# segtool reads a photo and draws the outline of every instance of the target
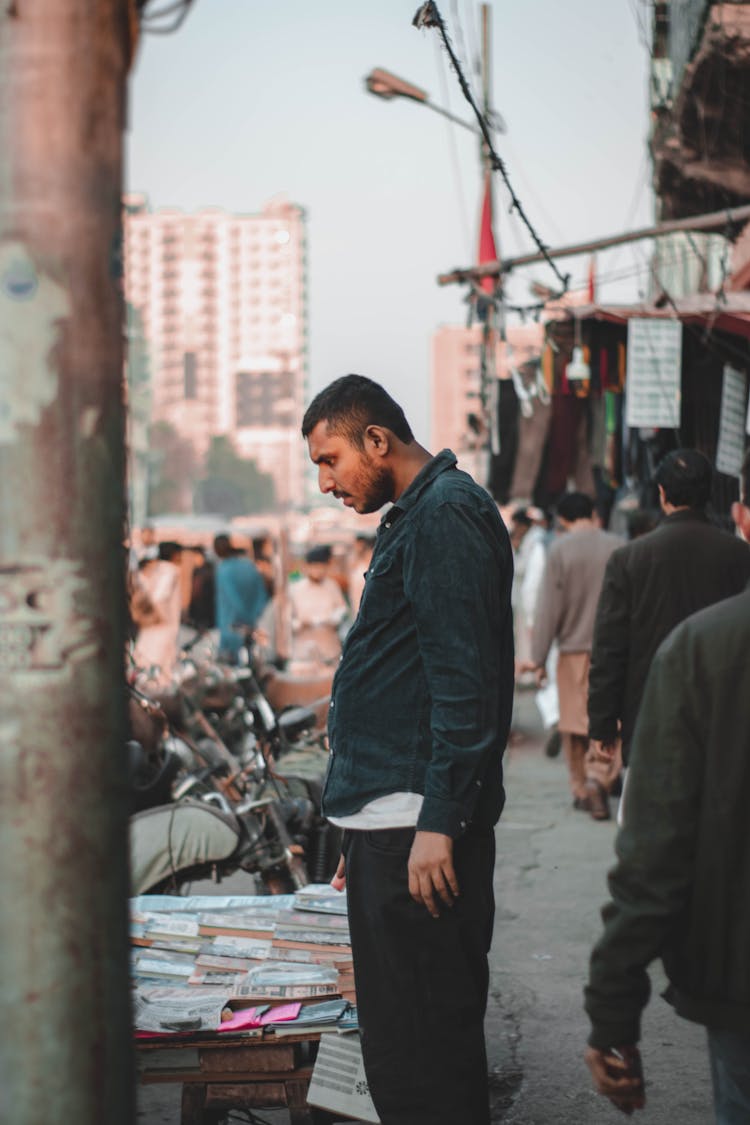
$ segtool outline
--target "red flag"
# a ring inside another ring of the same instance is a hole
[[[587,291],[589,304],[595,304],[596,300],[596,280],[595,257],[592,255],[589,262],[588,281],[588,287]]]
[[[481,265],[487,262],[496,261],[498,257],[493,229],[492,183],[490,170],[485,173],[485,185],[480,224],[478,255],[478,264]],[[493,277],[483,277],[480,282],[481,289],[487,293],[493,293],[498,280]]]

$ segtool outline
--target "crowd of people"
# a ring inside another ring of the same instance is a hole
[[[512,512],[510,523],[515,562],[514,593],[517,683],[544,685],[553,677],[556,697],[555,719],[565,756],[574,806],[600,821],[610,818],[610,798],[620,793],[645,680],[657,648],[677,624],[700,609],[740,592],[750,579],[750,553],[743,542],[720,528],[707,516],[712,475],[710,463],[696,450],[677,450],[665,456],[656,473],[661,518],[640,509],[629,514],[626,539],[602,528],[591,496],[571,491],[560,498],[552,520],[536,509],[520,506]]]
[[[340,656],[342,640],[357,611],[373,540],[363,533],[336,555],[330,545],[313,545],[290,573],[279,578],[279,562],[270,536],[261,536],[242,546],[234,542],[230,534],[215,535],[211,550],[170,540],[159,541],[149,525],[139,535],[140,550],[132,552],[129,585],[129,605],[132,624],[132,664],[160,686],[169,683],[179,658],[181,629],[184,625],[214,638],[217,658],[231,665],[241,660],[242,651],[256,645],[269,663],[279,662],[275,608],[282,596],[288,608],[289,642],[283,663],[292,668],[334,667]]]

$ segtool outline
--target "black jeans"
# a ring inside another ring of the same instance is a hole
[[[376,831],[346,831],[344,841],[349,916],[362,1049],[371,1095],[383,1125],[489,1125],[487,1067],[483,1025],[488,991],[488,953],[491,941],[494,912],[493,881],[495,846],[493,830],[472,831],[454,843],[454,864],[461,894],[452,908],[443,907],[437,920],[409,896],[407,864],[415,829],[389,829]]]

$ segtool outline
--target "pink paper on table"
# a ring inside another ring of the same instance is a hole
[[[220,1032],[259,1027],[261,1026],[261,1019],[256,1007],[240,1009],[236,1011],[231,1019],[226,1021],[222,1021],[216,1030]]]
[[[290,1021],[296,1019],[300,1012],[302,1006],[300,1002],[295,1002],[287,1004],[272,1007],[261,1016],[260,1021],[261,1025],[265,1025],[272,1022]]]

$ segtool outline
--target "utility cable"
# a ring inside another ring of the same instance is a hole
[[[569,277],[560,273],[549,253],[548,247],[543,243],[528,217],[521,201],[514,190],[504,163],[494,148],[488,122],[478,107],[449,38],[441,15],[433,0],[428,0],[418,10],[412,22],[415,27],[421,28],[437,27],[456,74],[463,94],[473,110],[485,143],[488,161],[492,170],[499,172],[510,195],[511,201],[511,210],[515,209],[527,229],[539,251],[561,284],[563,293],[567,291]]]
[[[467,39],[464,34],[459,8],[459,0],[452,0],[452,7],[458,54],[465,68],[472,76],[469,80],[472,85],[475,79],[481,83],[481,76],[478,66],[478,57],[467,43]]]
[[[468,212],[456,142],[456,125],[446,119],[446,128],[449,150],[460,217],[466,246],[469,251],[472,245]],[[450,99],[444,57],[441,52],[437,40],[435,40],[436,62],[440,84],[447,108],[450,109]]]

